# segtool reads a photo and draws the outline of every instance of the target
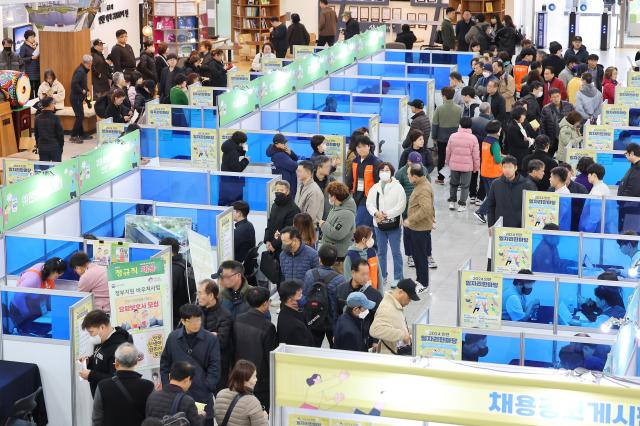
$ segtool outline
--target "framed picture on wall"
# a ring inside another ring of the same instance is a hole
[[[416,19],[416,13],[407,13],[407,20],[410,21],[415,21]]]
[[[368,22],[369,20],[369,7],[360,7],[359,15],[360,19],[358,19],[362,22]]]
[[[358,6],[349,6],[349,12],[351,12],[351,17],[356,20],[358,20],[358,15],[359,17],[358,10]]]
[[[371,7],[371,22],[380,22],[380,8],[378,7]]]
[[[392,19],[395,20],[401,20],[402,18],[402,8],[393,8],[392,11]]]
[[[391,20],[391,8],[387,7],[383,7],[382,10],[382,22],[385,22]]]
[[[427,20],[427,13],[418,13],[418,21],[422,22],[426,22]],[[425,25],[419,25],[419,28],[423,28],[425,29],[428,27]]]

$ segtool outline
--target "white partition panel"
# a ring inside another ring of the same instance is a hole
[[[255,231],[256,244],[264,240],[264,232],[266,228],[267,224],[267,214],[260,212],[250,212],[248,217],[248,221],[252,223],[254,227]]]
[[[272,172],[271,167],[269,164],[264,164],[260,165],[252,164],[250,163],[244,171],[246,173],[267,174],[271,173]]]
[[[225,127],[226,128],[236,129],[240,130],[241,128],[240,124],[241,123],[237,122],[233,124]]]
[[[345,76],[357,76],[358,74],[358,68],[357,64],[344,69],[344,70],[342,74]]]
[[[64,206],[53,212],[45,215],[45,223],[47,234],[52,235],[79,236],[81,231],[80,226],[80,204],[77,200]]]
[[[14,275],[10,275],[8,276],[7,277],[7,286],[12,287],[16,287],[18,283],[19,277],[19,276]],[[3,267],[4,269],[4,264]]]
[[[38,365],[41,377],[49,424],[53,426],[72,425],[71,376],[70,363],[71,355],[68,341],[61,344],[45,343],[37,343],[32,341],[18,340],[5,335],[2,344],[2,359],[10,361],[33,363]]]
[[[383,160],[395,165],[397,165],[399,161],[399,157],[402,150],[401,146],[403,141],[398,141],[399,137],[399,130],[398,125],[388,124],[379,124],[379,141],[385,140],[385,142],[382,147],[382,153],[379,157]]]
[[[112,198],[111,187],[111,183],[107,183],[107,184],[101,186],[83,195],[95,198],[109,199]]]
[[[261,123],[261,116],[260,111],[253,113],[240,121],[240,128],[244,130],[262,130]]]
[[[286,110],[297,109],[297,95],[295,91],[292,96],[291,95],[282,99],[278,104],[278,108],[281,109]]]
[[[5,251],[5,240],[3,235],[0,239],[0,278],[4,277],[6,273],[6,269],[5,264],[6,266]]]
[[[113,199],[141,199],[141,175],[139,170],[136,171],[120,179],[115,180],[112,185]]]
[[[11,229],[12,232],[19,232],[27,234],[45,234],[45,222],[43,216],[40,216],[35,219],[26,223]]]
[[[330,90],[330,82],[329,78],[325,78],[321,80],[315,83],[314,82],[313,89],[311,90],[319,91],[323,91]]]

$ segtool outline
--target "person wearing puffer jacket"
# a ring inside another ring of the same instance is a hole
[[[586,71],[581,77],[581,86],[576,97],[576,111],[578,111],[584,120],[594,123],[596,118],[601,114],[602,95],[592,83],[592,75]]]
[[[457,211],[462,212],[466,210],[466,205],[472,172],[479,172],[480,164],[480,154],[477,139],[473,134],[471,129],[472,125],[472,120],[468,117],[463,117],[460,121],[460,127],[458,131],[450,136],[446,152],[446,163],[449,167],[451,172],[450,181],[450,196],[448,200],[450,210],[454,210],[456,202],[458,203]],[[457,200],[457,195],[458,187],[461,188],[460,200]]]
[[[290,148],[287,144],[288,141],[284,135],[279,133],[273,136],[273,143],[269,145],[266,151],[266,155],[272,159],[272,174],[277,175],[281,175],[284,180],[289,182],[291,193],[296,195],[297,189],[297,178],[296,174],[298,157]]]
[[[560,126],[558,150],[555,157],[561,162],[567,162],[567,148],[578,148],[582,140],[582,135],[580,131],[582,124],[581,116],[577,111],[573,111],[560,121]]]
[[[384,162],[380,164],[378,169],[379,181],[370,189],[366,203],[367,209],[374,218],[374,230],[378,247],[378,257],[383,278],[386,282],[388,275],[387,262],[387,241],[390,245],[393,260],[394,280],[392,287],[403,278],[403,261],[400,246],[401,235],[400,222],[406,203],[406,193],[398,180],[394,178],[395,170],[392,164]]]

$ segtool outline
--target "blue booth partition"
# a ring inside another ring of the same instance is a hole
[[[28,235],[21,233],[14,233],[8,232],[5,236],[5,252],[6,272],[7,276],[18,276],[35,264],[43,262],[53,257],[58,257],[64,260],[68,263],[69,258],[73,252],[84,250],[84,241],[82,238],[68,237],[58,237],[47,235]],[[69,266],[61,278],[62,279],[78,281],[78,277]]]
[[[512,325],[524,325],[528,327],[533,327],[537,326],[550,328],[554,325],[555,310],[556,278],[552,275],[542,275],[536,274],[535,276],[526,274],[503,274],[502,289],[502,323]],[[539,307],[531,312],[527,312],[527,302],[535,300],[539,301]],[[519,287],[531,288],[531,293],[525,297],[520,294]]]
[[[192,223],[192,230],[200,234],[209,238],[212,246],[216,246],[217,242],[216,217],[223,212],[227,209],[220,207],[167,203],[156,203],[156,215],[161,216],[183,218],[191,219]]]
[[[294,109],[320,111],[323,112],[335,112],[348,113],[352,112],[351,97],[351,92],[309,91],[301,92],[299,91],[295,93],[296,101],[296,105],[293,106]]]
[[[315,111],[303,111],[299,110],[293,111],[269,110],[260,110],[261,119],[261,129],[250,129],[253,130],[275,130],[280,132],[297,133],[318,134],[318,113]]]
[[[144,167],[140,170],[141,176],[141,198],[161,202],[209,205],[208,173],[206,171],[191,169],[173,169]]]
[[[374,114],[357,114],[353,113],[349,114],[331,113],[318,113],[319,123],[319,133],[324,134],[345,136],[347,145],[350,140],[351,134],[356,130],[363,127],[366,128],[370,128],[370,122],[377,116]],[[370,129],[370,137],[373,142],[378,142],[378,134],[374,134],[374,129]]]
[[[630,165],[629,161],[626,159],[624,151],[610,151],[606,152],[597,152],[594,161],[604,166],[606,171],[603,181],[610,186],[618,186],[625,174],[628,170]]]
[[[381,53],[373,56],[374,60],[383,60],[387,62],[395,62],[419,64],[448,65],[455,65],[458,71],[461,75],[466,76],[472,72],[471,61],[474,56],[473,52],[454,52],[411,50],[392,50],[388,49]]]
[[[83,197],[80,201],[80,208],[81,230],[82,234],[92,234],[99,238],[124,238],[125,232],[125,217],[128,215],[153,215],[153,201],[118,199],[95,199]]]
[[[356,64],[358,76],[378,76],[386,78],[409,78],[432,79],[435,81],[435,86],[438,90],[449,85],[449,74],[455,70],[455,66],[449,65],[409,64],[405,64],[389,62],[364,62]]]
[[[269,185],[272,180],[278,176],[267,174],[237,173],[226,172],[212,172],[209,177],[210,181],[210,195],[211,205],[216,206],[229,206],[235,201],[242,199],[248,203],[251,212],[260,213],[267,213],[270,208],[268,201],[271,193],[269,189]]]
[[[162,159],[172,159],[191,160],[191,129],[165,128],[157,128],[158,152],[158,157]]]
[[[381,77],[363,76],[339,76],[331,75],[329,78],[329,91],[346,92],[368,94],[388,94],[383,91]],[[324,85],[323,81],[315,86]]]
[[[535,273],[547,273],[552,274],[575,275],[579,275],[580,241],[580,234],[576,233],[559,231],[548,231],[539,230],[533,231],[532,240],[532,265],[531,270]]]
[[[633,143],[640,144],[640,126],[640,118],[640,109],[630,109],[630,126],[626,126],[614,127],[614,144],[613,149],[619,151],[624,151],[629,143]]]
[[[208,128],[213,129],[218,127],[217,107],[195,107],[171,105],[171,126],[176,127],[203,128]]]
[[[158,143],[157,130],[156,126],[144,124],[140,124],[141,139],[140,142],[140,151],[141,157],[146,158],[152,158],[158,156]]]

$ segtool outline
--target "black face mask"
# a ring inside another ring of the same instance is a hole
[[[532,288],[528,288],[524,287],[522,289],[522,293],[525,295],[529,295],[531,294],[533,289]]]
[[[488,354],[489,350],[489,348],[488,347],[484,347],[478,351],[478,356],[480,357],[484,357]]]
[[[12,47],[8,46],[10,47],[5,47],[7,46],[3,47],[3,50],[6,52],[10,52],[12,51]]]
[[[283,194],[285,193],[276,192],[275,195],[275,203],[280,206],[286,204],[289,199],[289,195]]]

